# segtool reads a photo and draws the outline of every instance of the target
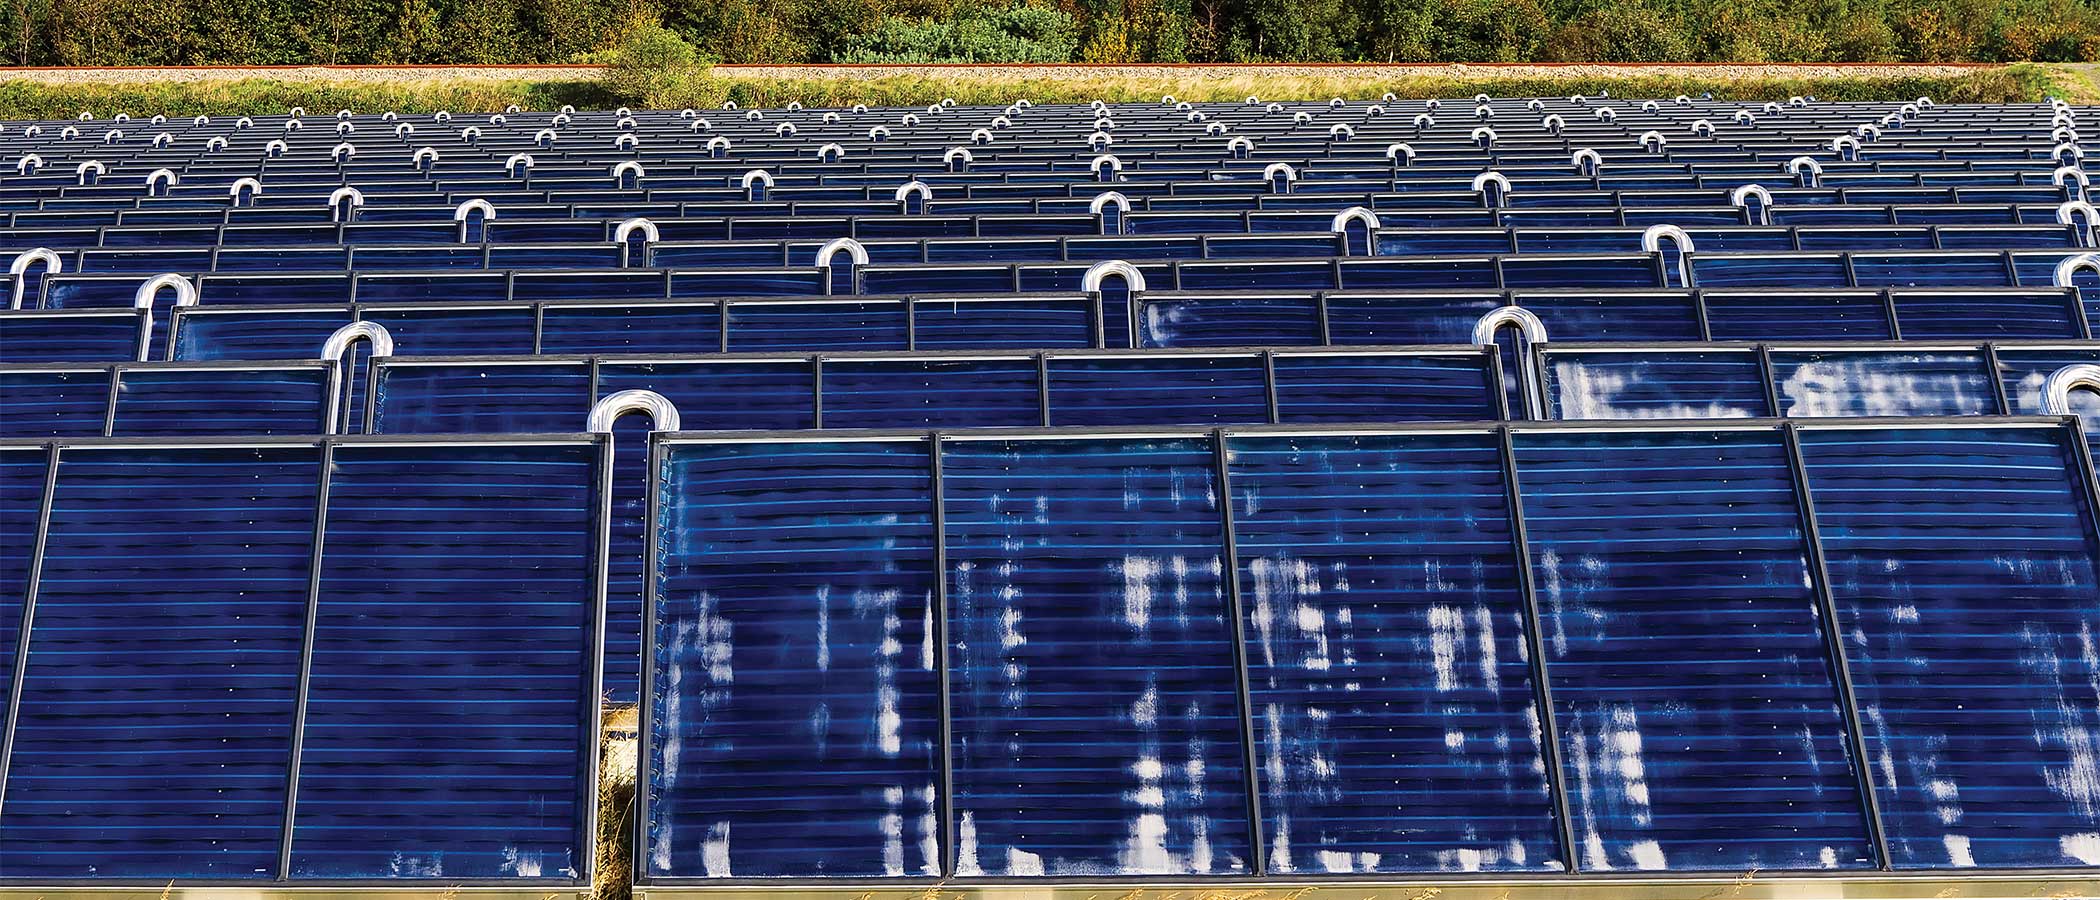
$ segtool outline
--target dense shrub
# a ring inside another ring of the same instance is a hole
[[[624,42],[604,59],[601,81],[609,95],[623,102],[648,108],[666,108],[693,105],[697,94],[699,103],[704,104],[711,90],[708,68],[699,58],[695,49],[676,33],[653,22],[643,22],[632,26]]]
[[[1004,8],[974,8],[947,19],[885,17],[873,32],[852,39],[843,53],[838,54],[839,61],[866,63],[978,62],[1063,62],[1072,60],[1078,34],[1072,15],[1049,7],[1018,5]]]
[[[502,64],[603,58],[638,21],[660,22],[709,59],[724,62],[920,61],[1119,62],[1359,60],[1406,61],[2084,61],[2100,57],[2100,0],[1019,0],[812,0],[0,0],[0,55],[23,65],[399,63],[453,62]]]

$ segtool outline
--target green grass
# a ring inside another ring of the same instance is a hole
[[[1337,95],[1361,100],[1390,92],[1407,99],[1468,97],[1481,92],[1504,97],[1610,93],[1619,97],[1655,98],[1713,93],[1717,98],[1764,101],[1805,94],[1832,100],[1879,101],[1930,96],[1941,102],[2035,102],[2052,93],[2077,98],[2095,93],[2091,77],[2062,67],[2016,65],[1945,77],[1749,79],[1654,77],[1539,78],[1355,77],[1257,75],[1195,78],[1066,76],[1030,78],[978,71],[861,79],[817,76],[787,79],[764,79],[719,75],[695,79],[656,93],[672,105],[714,109],[726,98],[745,106],[780,106],[794,100],[810,106],[926,105],[948,97],[970,105],[1000,105],[1025,97],[1039,103],[1155,101],[1164,93],[1189,101],[1237,101],[1251,94],[1266,100],[1323,100]],[[526,109],[607,109],[638,101],[615,95],[596,81],[477,81],[387,84],[288,82],[254,79],[237,81],[130,84],[46,84],[22,80],[0,80],[0,119],[70,119],[87,110],[102,118],[124,111],[139,119],[158,113],[174,117],[278,112],[298,105],[318,114],[344,108],[360,111],[491,113],[514,104]]]

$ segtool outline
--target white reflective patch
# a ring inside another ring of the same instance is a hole
[[[1943,836],[1943,844],[1948,854],[1950,865],[1958,867],[1974,867],[1976,863],[1971,853],[1969,837],[1961,835],[1949,834]]]
[[[1291,857],[1291,817],[1287,814],[1278,814],[1270,843],[1270,871],[1280,874],[1288,874],[1296,871]]]
[[[1437,692],[1455,691],[1459,686],[1457,674],[1457,654],[1464,641],[1465,626],[1462,612],[1457,608],[1433,604],[1426,612],[1430,631],[1432,666],[1434,678],[1433,685]]]
[[[2100,866],[2100,833],[2087,832],[2065,835],[2059,838],[2059,845],[2063,855],[2087,866]]]
[[[980,876],[984,874],[979,862],[978,855],[979,851],[977,835],[972,812],[964,811],[960,813],[957,830],[958,834],[957,850],[958,854],[956,875],[965,876]]]
[[[506,846],[501,850],[504,860],[499,867],[501,874],[525,877],[539,877],[542,873],[542,865],[539,853],[522,854],[516,846]]]
[[[703,868],[707,877],[732,877],[729,849],[731,823],[725,820],[718,821],[710,826],[708,836],[703,844],[702,853]]]
[[[1627,853],[1637,869],[1648,871],[1666,870],[1668,866],[1663,851],[1658,842],[1651,840],[1635,842],[1627,848]]]
[[[1125,624],[1141,631],[1149,627],[1152,607],[1155,601],[1155,584],[1166,568],[1159,559],[1138,555],[1124,555],[1117,567],[1123,582],[1122,594]]]
[[[1045,870],[1040,855],[1009,847],[1007,851],[1007,859],[1006,874],[1012,876],[1042,876]]]

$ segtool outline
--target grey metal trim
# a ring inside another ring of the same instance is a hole
[[[14,647],[10,649],[13,661],[4,719],[4,732],[0,732],[0,810],[4,810],[5,795],[12,756],[33,627],[35,605],[49,534],[61,454],[57,446],[46,448],[46,469],[30,560],[25,582],[22,608]]]
[[[1213,446],[1222,541],[1223,571],[1231,640],[1240,733],[1250,851],[1249,871],[1256,876],[1267,874],[1268,866],[1259,777],[1260,768],[1253,719],[1254,715],[1250,674],[1245,641],[1245,615],[1230,477],[1231,467],[1231,449],[1224,433],[1213,433],[1207,438]]]
[[[1873,782],[1873,771],[1842,635],[1843,631],[1830,576],[1810,478],[1799,438],[1800,423],[1790,422],[1781,429],[1811,578],[1811,587],[1826,653],[1826,664],[1831,667],[1848,750],[1854,769],[1853,777],[1877,867],[1886,872],[1893,868],[1882,811]]]
[[[1566,770],[1562,761],[1556,710],[1552,694],[1532,560],[1512,430],[1504,426],[1495,431],[1516,567],[1530,676],[1533,682],[1533,701],[1541,728],[1541,756],[1549,776],[1546,783],[1558,830],[1561,866],[1568,873],[1578,872],[1578,842],[1566,789]]]
[[[608,615],[609,571],[612,487],[615,464],[613,436],[609,432],[597,434],[594,479],[597,496],[593,505],[593,561],[589,564],[592,587],[592,604],[585,636],[589,686],[583,698],[587,709],[581,748],[586,759],[580,803],[583,814],[577,841],[582,857],[577,867],[577,879],[585,884],[593,883],[597,858],[596,848],[599,830],[600,758],[604,750],[604,669]]]
[[[934,579],[931,614],[937,683],[940,748],[936,773],[939,802],[939,872],[951,878],[957,871],[958,833],[954,799],[953,724],[951,673],[949,664],[951,649],[947,631],[949,609],[947,544],[942,437],[937,431],[927,437],[931,483]]]
[[[290,754],[275,880],[281,882],[289,881],[303,748],[309,706],[312,671],[322,579],[323,556],[334,467],[333,462],[334,444],[324,441],[319,446],[316,511],[313,527],[300,659],[296,690],[293,728],[289,744]]]
[[[649,799],[656,761],[654,704],[648,699],[655,694],[658,675],[656,666],[658,590],[662,559],[658,549],[660,542],[658,520],[661,510],[660,492],[654,489],[654,474],[665,465],[667,445],[661,432],[652,432],[647,447],[651,489],[646,498],[643,623],[640,643],[639,690],[636,749],[636,786],[630,825],[630,878],[637,887],[648,882],[648,829],[651,818]]]

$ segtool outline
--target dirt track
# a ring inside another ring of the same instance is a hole
[[[914,74],[964,75],[976,71],[1002,78],[1027,79],[1087,78],[1158,79],[1192,82],[1281,77],[1390,79],[1412,77],[1481,78],[1627,77],[1804,78],[1948,77],[1974,71],[1978,65],[1885,65],[1881,64],[1803,65],[1675,64],[1663,65],[1559,64],[1426,64],[1404,65],[1348,64],[1294,65],[1049,65],[1015,64],[987,66],[957,65],[916,66],[900,65],[719,66],[714,71],[726,77],[758,79],[811,78],[870,79]],[[441,80],[532,81],[569,81],[594,78],[598,67],[588,66],[333,66],[302,67],[225,67],[68,69],[56,68],[0,68],[0,80],[25,80],[46,83],[143,83],[226,81],[257,78],[290,81],[417,83]]]

